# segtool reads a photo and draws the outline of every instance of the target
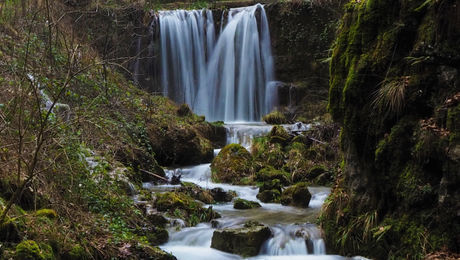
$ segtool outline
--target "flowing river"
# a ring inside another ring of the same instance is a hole
[[[312,197],[308,208],[299,208],[272,203],[263,203],[256,198],[259,189],[254,186],[242,186],[218,183],[212,182],[210,164],[203,164],[179,169],[166,170],[168,178],[178,171],[182,174],[181,181],[194,183],[204,188],[210,189],[219,187],[227,191],[235,191],[239,198],[258,202],[263,206],[260,208],[244,210],[233,209],[233,202],[209,205],[223,216],[212,223],[202,223],[194,227],[183,228],[179,230],[173,224],[170,229],[170,238],[168,242],[160,247],[164,250],[171,253],[179,259],[188,260],[197,259],[201,260],[210,259],[243,259],[239,256],[227,253],[211,248],[211,242],[214,230],[218,228],[237,227],[242,226],[247,220],[254,220],[269,226],[272,231],[273,236],[264,243],[258,255],[247,259],[348,259],[344,257],[333,255],[327,255],[325,245],[319,228],[314,224],[323,203],[331,189],[326,187],[309,187]],[[227,124],[227,143],[238,143],[249,149],[252,138],[268,133],[272,126],[261,124]],[[156,186],[145,182],[143,187],[155,191],[164,191],[174,189],[181,185],[160,185]],[[308,127],[305,125],[284,126],[287,127]],[[360,259],[358,256],[352,259]]]

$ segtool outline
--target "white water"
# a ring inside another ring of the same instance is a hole
[[[165,171],[169,178],[178,171],[182,174],[181,181],[194,183],[204,188],[210,189],[219,187],[227,191],[235,191],[238,197],[259,202],[263,207],[249,210],[238,210],[233,208],[233,202],[212,205],[213,209],[221,214],[223,218],[215,219],[214,227],[209,223],[202,223],[194,227],[184,228],[177,231],[174,225],[170,229],[170,238],[168,242],[160,247],[164,250],[170,252],[178,258],[186,260],[192,259],[241,259],[240,256],[223,252],[210,248],[213,233],[216,228],[239,227],[249,220],[254,220],[270,226],[273,236],[263,244],[258,256],[248,259],[282,259],[286,260],[299,259],[345,259],[344,257],[332,255],[326,255],[326,248],[319,229],[315,224],[311,224],[317,217],[321,206],[329,193],[331,189],[323,187],[308,187],[312,195],[308,208],[298,208],[272,203],[263,203],[256,198],[258,187],[225,184],[211,182],[210,164],[202,164],[200,165]],[[256,136],[270,131],[271,126],[261,125],[227,125],[227,133],[232,133],[232,129],[237,128],[240,138],[228,138],[229,141],[234,140],[241,142],[247,140],[244,136]],[[143,187],[159,192],[174,189],[180,185],[169,185],[153,186],[145,183]],[[284,125],[288,129],[296,129],[300,126],[290,125]]]
[[[187,10],[159,11],[160,37],[163,93],[178,103],[188,103],[195,113],[205,115],[208,121],[222,120],[227,122],[240,121],[260,121],[261,117],[270,112],[277,102],[277,92],[273,83],[274,73],[270,42],[268,23],[265,11],[262,5],[258,4],[253,6],[230,9],[225,20],[222,13],[220,32],[216,40],[216,31],[211,10]]]

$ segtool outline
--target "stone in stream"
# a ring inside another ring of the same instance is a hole
[[[229,191],[227,192],[223,189],[219,187],[216,188],[212,189],[211,188],[210,192],[212,196],[216,202],[230,202],[236,196],[236,192],[232,191]]]
[[[234,201],[234,208],[237,209],[245,209],[260,208],[261,206],[258,202],[246,200],[244,199],[239,198]]]
[[[240,255],[244,257],[254,256],[258,254],[262,245],[272,234],[270,228],[264,225],[257,223],[247,223],[244,227],[235,229],[229,228],[214,231],[212,239],[211,247],[222,251]]]
[[[304,207],[304,208],[308,207],[311,197],[311,195],[308,189],[308,183],[304,182],[301,182],[289,187],[282,192],[281,199],[281,204],[284,205],[288,205],[300,207]]]
[[[214,159],[211,164],[212,177],[213,181],[222,183],[239,184],[243,184],[246,179],[248,179],[251,174],[252,167],[251,166],[251,162],[252,158],[250,153],[242,146],[238,144],[230,144],[225,146]]]

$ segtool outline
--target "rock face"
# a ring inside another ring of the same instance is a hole
[[[262,245],[271,235],[271,230],[266,226],[259,224],[255,224],[251,225],[247,225],[243,228],[231,229],[230,228],[219,230],[214,231],[211,247],[222,251],[240,255],[244,257],[254,256],[258,254]]]
[[[213,180],[220,182],[236,184],[242,183],[243,178],[250,176],[251,172],[251,155],[245,148],[240,145],[236,144],[229,144],[222,149],[213,161],[211,165],[212,175]]]
[[[460,11],[460,1],[367,0],[350,2],[347,6],[338,37],[332,53],[329,104],[329,109],[334,120],[342,125],[341,136],[341,149],[344,153],[343,172],[326,204],[321,220],[326,234],[328,246],[348,255],[361,255],[376,259],[399,258],[423,258],[425,254],[444,248],[456,252],[460,251],[460,224],[458,210],[460,206],[460,160],[451,154],[460,143],[460,79],[459,75],[460,55],[460,24],[458,19]],[[361,242],[359,249],[354,246],[358,237],[369,237]],[[346,239],[339,234],[338,229],[348,232]],[[340,216],[336,212],[347,212]]]
[[[311,197],[311,195],[308,189],[308,184],[304,182],[302,183],[298,183],[290,187],[289,187],[282,192],[281,199],[281,204],[284,205],[288,205],[300,207],[304,207],[304,208],[308,207]]]

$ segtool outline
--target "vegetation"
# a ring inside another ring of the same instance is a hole
[[[379,259],[389,258],[422,259],[426,254],[438,251],[458,252],[458,235],[460,227],[456,220],[456,202],[459,190],[450,188],[458,185],[459,166],[458,153],[458,128],[449,123],[449,114],[455,114],[459,90],[457,65],[460,54],[458,47],[459,27],[446,25],[457,19],[454,10],[454,1],[389,1],[369,0],[364,1],[351,1],[346,5],[338,36],[333,48],[330,70],[329,110],[334,120],[340,123],[342,127],[340,142],[341,149],[345,154],[342,166],[342,174],[338,175],[337,182],[323,209],[321,222],[326,234],[328,248],[336,250],[342,254],[367,256]]]
[[[158,162],[165,165],[202,161],[212,156],[214,139],[213,133],[221,133],[222,126],[210,124],[194,114],[177,114],[179,107],[163,97],[155,96],[137,88],[119,72],[120,67],[111,56],[98,50],[99,38],[92,38],[92,26],[72,26],[73,15],[86,12],[87,6],[73,6],[71,1],[55,1],[52,6],[48,1],[7,1],[0,4],[0,214],[1,258],[36,259],[85,259],[134,256],[140,258],[155,258],[174,259],[154,246],[167,241],[168,234],[161,225],[152,225],[142,208],[137,206],[130,196],[132,186],[139,187],[142,180],[159,180],[148,172],[161,177],[165,174]],[[200,222],[202,215],[197,214],[190,222]],[[187,149],[180,151],[177,147],[186,143]],[[114,36],[109,28],[103,36]],[[199,207],[193,204],[198,212]]]

